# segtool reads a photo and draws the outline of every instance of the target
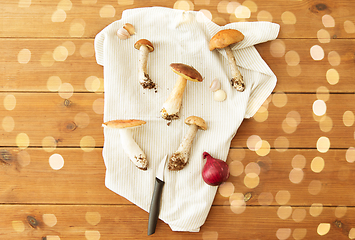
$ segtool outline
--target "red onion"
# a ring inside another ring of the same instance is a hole
[[[224,182],[229,178],[229,168],[227,163],[219,159],[216,159],[212,157],[209,153],[205,152],[203,154],[203,159],[207,159],[205,164],[202,170],[202,177],[204,181],[208,184],[212,186],[216,186],[219,185]]]

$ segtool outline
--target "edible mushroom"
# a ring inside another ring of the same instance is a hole
[[[220,49],[224,48],[226,52],[228,59],[229,65],[231,69],[232,75],[231,83],[234,88],[238,91],[243,92],[245,88],[245,84],[242,76],[236,64],[236,61],[230,46],[232,44],[238,43],[244,39],[244,35],[239,31],[234,29],[226,29],[220,31],[212,37],[210,41],[209,46],[210,51],[214,50],[215,48]]]
[[[139,79],[140,83],[144,89],[148,88],[149,89],[155,88],[155,84],[150,78],[148,73],[147,72],[147,61],[148,55],[149,53],[154,51],[154,49],[153,45],[149,40],[145,39],[139,39],[134,45],[134,47],[140,51],[139,60]]]
[[[103,123],[103,127],[105,127],[119,129],[120,137],[122,146],[126,154],[128,155],[130,159],[136,166],[137,167],[142,170],[147,170],[148,162],[145,154],[135,141],[132,136],[131,129],[133,129],[142,125],[146,124],[146,122],[141,120],[131,119],[129,120],[114,120]]]
[[[203,78],[197,70],[190,66],[180,63],[171,63],[170,66],[172,70],[179,75],[178,79],[174,87],[167,100],[165,101],[161,110],[161,114],[163,118],[167,120],[171,120],[178,119],[179,117],[178,113],[180,109],[182,101],[183,94],[188,80],[196,82],[202,82]]]
[[[177,171],[183,169],[188,162],[189,158],[189,155],[192,144],[193,141],[198,129],[206,130],[207,129],[207,125],[203,119],[199,117],[195,116],[191,116],[187,118],[186,117],[185,122],[188,126],[189,124],[189,128],[177,150],[172,156],[169,160],[168,169],[173,171]]]

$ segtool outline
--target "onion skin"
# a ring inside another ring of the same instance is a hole
[[[217,186],[226,181],[229,177],[230,173],[228,164],[222,160],[213,158],[209,153],[205,152],[203,154],[203,159],[206,159],[206,162],[202,170],[202,177],[205,182],[209,185],[213,186]]]

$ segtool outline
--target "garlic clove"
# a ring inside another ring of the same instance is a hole
[[[130,35],[134,35],[136,33],[135,30],[134,26],[133,25],[129,23],[125,23],[123,26],[124,29],[128,31]]]
[[[120,39],[125,40],[129,38],[130,36],[129,32],[125,29],[124,28],[120,28],[119,30],[118,28],[117,35]]]
[[[219,80],[218,79],[214,79],[211,83],[210,87],[209,87],[212,92],[214,92],[220,89],[221,85]]]
[[[214,100],[220,102],[224,101],[226,98],[227,97],[226,92],[220,89],[220,90],[215,91],[214,94]]]

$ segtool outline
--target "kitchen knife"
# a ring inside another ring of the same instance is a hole
[[[163,179],[164,174],[164,170],[167,158],[167,154],[162,160],[158,167],[158,168],[155,181],[155,185],[153,194],[152,198],[149,212],[148,229],[148,235],[154,234],[155,232],[157,222],[159,214],[160,208],[160,204],[162,192],[162,189],[164,185],[164,177]]]

